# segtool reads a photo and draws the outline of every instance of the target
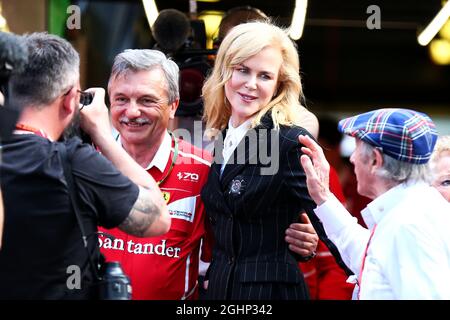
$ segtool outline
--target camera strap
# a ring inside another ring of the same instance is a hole
[[[69,196],[69,198],[73,212],[74,212],[81,232],[83,245],[86,250],[88,257],[89,263],[93,272],[93,274],[96,280],[102,280],[98,273],[89,251],[87,238],[85,231],[82,221],[80,212],[79,212],[76,200],[75,186],[73,180],[71,165],[71,161],[69,159],[67,155],[67,151],[66,147],[64,143],[56,143],[59,153],[62,164],[63,170],[67,185]]]
[[[171,146],[173,142],[174,148],[173,155],[172,157],[170,166],[167,172],[160,180],[156,181],[157,185],[160,186],[169,176],[172,171],[172,170],[176,163],[177,157],[178,159],[179,149],[178,141],[177,139],[171,131],[168,131],[169,136],[170,134],[171,140]],[[118,134],[115,139],[117,142],[120,137],[120,134]]]

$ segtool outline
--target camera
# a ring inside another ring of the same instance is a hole
[[[83,142],[88,144],[92,144],[92,140],[89,135],[82,130],[80,126],[80,117],[79,113],[75,115],[74,120],[70,125],[64,132],[64,139],[68,139],[74,136],[78,136]],[[80,94],[79,99],[79,112],[86,106],[90,105],[92,102],[94,97],[94,93],[78,90],[79,94]]]
[[[128,276],[124,273],[119,262],[115,261],[116,262],[107,262],[103,263],[100,271],[101,279],[98,284],[99,296],[100,300],[131,300],[131,292],[132,292],[130,280]]]
[[[94,96],[94,94],[90,92],[80,91],[80,98],[79,102],[82,106],[83,107],[88,105],[92,103]]]

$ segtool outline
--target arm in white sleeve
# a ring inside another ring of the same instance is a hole
[[[329,238],[337,247],[345,264],[353,271],[355,275],[359,275],[363,254],[370,236],[370,231],[357,223],[357,219],[350,214],[334,195],[331,195],[328,200],[321,205],[317,207],[314,211],[321,221]]]

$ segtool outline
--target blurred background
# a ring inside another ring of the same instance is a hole
[[[301,70],[307,107],[319,116],[339,117],[381,107],[407,107],[426,112],[434,118],[441,134],[450,134],[450,29],[448,22],[427,46],[418,44],[417,36],[439,12],[445,3],[440,0],[397,0],[393,1],[335,0],[309,0],[307,4],[302,37],[296,41],[301,59]],[[83,87],[99,86],[106,87],[108,77],[114,56],[127,48],[154,48],[156,44],[151,27],[160,11],[171,8],[180,10],[189,19],[191,30],[183,46],[184,52],[183,61],[198,55],[205,57],[211,65],[214,60],[214,47],[217,43],[220,19],[231,9],[242,5],[258,8],[280,25],[288,27],[292,22],[294,10],[303,1],[283,0],[249,1],[245,0],[193,0],[127,1],[87,0],[0,0],[0,28],[19,34],[36,31],[46,31],[60,35],[70,40],[80,53],[82,61],[81,71]],[[368,11],[369,6],[376,5],[379,11]]]

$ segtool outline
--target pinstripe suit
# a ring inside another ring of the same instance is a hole
[[[306,186],[306,177],[299,161],[301,152],[297,138],[299,134],[309,134],[304,128],[282,126],[278,132],[279,146],[271,142],[270,133],[274,123],[269,115],[265,115],[260,125],[248,131],[231,157],[236,164],[230,164],[230,159],[220,176],[223,144],[219,139],[215,146],[215,161],[211,167],[208,180],[202,191],[202,198],[214,232],[215,242],[212,262],[208,271],[209,283],[206,298],[213,299],[259,300],[264,299],[308,299],[308,293],[302,274],[297,265],[296,259],[285,241],[285,231],[291,223],[297,220],[300,212],[307,211],[319,235],[329,245],[329,240],[324,238],[323,228],[312,211],[315,205],[308,193]],[[263,166],[263,161],[256,151],[256,144],[259,150],[265,146],[273,162],[279,157],[279,169],[272,174],[262,175],[260,170]],[[241,148],[246,151],[240,162],[235,162]],[[256,140],[249,144],[249,136],[256,135]],[[337,253],[333,245],[332,252]]]

